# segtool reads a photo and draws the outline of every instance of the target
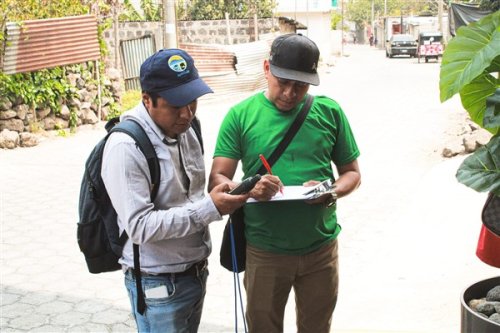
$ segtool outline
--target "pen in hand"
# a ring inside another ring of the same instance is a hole
[[[273,175],[271,168],[268,162],[262,154],[259,154],[259,157],[262,163],[267,171],[270,175]],[[280,189],[280,193],[283,194],[283,190],[281,186]]]

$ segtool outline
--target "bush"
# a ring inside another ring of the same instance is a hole
[[[119,112],[120,114],[130,109],[135,107],[141,100],[142,96],[141,92],[136,90],[129,90],[124,93],[121,99],[121,102],[119,108]]]

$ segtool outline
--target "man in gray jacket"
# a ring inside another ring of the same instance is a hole
[[[193,60],[185,51],[177,49],[164,49],[154,54],[141,65],[140,76],[142,100],[137,107],[123,114],[121,120],[130,118],[138,121],[145,130],[154,147],[159,159],[161,176],[158,193],[153,203],[150,198],[150,175],[147,161],[131,137],[123,133],[113,133],[107,141],[103,156],[102,177],[114,208],[117,212],[120,231],[125,231],[129,237],[120,260],[125,274],[125,282],[138,330],[142,332],[196,332],[200,322],[207,278],[207,258],[211,251],[211,241],[208,227],[210,222],[222,219],[222,215],[230,213],[246,202],[247,195],[228,195],[229,184],[221,184],[205,196],[205,169],[201,143],[191,126],[197,110],[197,98],[212,91],[199,76]],[[146,306],[146,311],[142,315],[137,308],[136,280],[133,273],[134,259],[132,243],[139,244],[141,279]]]

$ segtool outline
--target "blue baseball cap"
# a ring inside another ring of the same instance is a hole
[[[198,98],[208,93],[213,93],[212,89],[200,78],[192,57],[185,51],[178,49],[162,49],[145,60],[140,69],[140,84],[143,91],[156,93],[163,98],[170,104],[174,106],[184,106],[192,102]]]

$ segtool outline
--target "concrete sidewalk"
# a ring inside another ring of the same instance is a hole
[[[442,162],[424,175],[411,195],[407,208],[386,212],[372,206],[384,206],[365,184],[353,198],[346,198],[340,211],[344,229],[340,238],[341,290],[334,321],[335,332],[455,332],[459,321],[459,293],[465,286],[479,278],[493,276],[497,271],[486,267],[474,257],[473,252],[479,225],[470,221],[477,218],[483,197],[455,183],[453,176],[460,159]],[[2,315],[1,332],[107,332],[135,332],[135,325],[129,313],[129,307],[120,272],[93,275],[88,272],[76,242],[76,231],[78,192],[85,159],[93,146],[104,134],[103,129],[85,129],[67,138],[50,139],[33,148],[0,151],[1,215],[1,253]],[[218,265],[218,252],[224,223],[219,222],[211,224],[214,252],[210,258],[210,276],[200,332],[234,332],[233,276]],[[286,332],[294,332],[293,301],[287,308]],[[205,130],[208,152],[214,139],[215,127]],[[375,221],[385,214],[386,222],[397,220],[402,223],[384,227]],[[400,321],[409,321],[415,324],[402,326]],[[444,223],[436,226],[438,219]],[[460,207],[474,207],[469,210]]]
[[[426,105],[406,105],[405,115],[393,116],[400,110],[388,100],[378,100],[373,96],[383,96],[383,89],[395,89],[398,84],[381,61],[387,61],[381,52],[360,46],[349,50],[351,56],[339,60],[336,66],[322,75],[322,86],[311,89],[313,93],[327,93],[335,97],[347,112],[361,148],[360,163],[364,182],[357,192],[339,201],[339,219],[343,229],[340,235],[340,292],[332,332],[367,332],[458,332],[460,323],[460,294],[469,284],[500,274],[498,270],[480,262],[474,255],[480,224],[480,211],[486,196],[457,183],[454,174],[463,157],[443,161],[434,143],[444,141],[449,122],[454,121],[448,115],[461,106],[457,100],[441,106],[433,94]],[[120,272],[93,275],[88,272],[76,241],[76,231],[78,196],[84,162],[93,146],[105,133],[101,126],[96,129],[83,129],[73,136],[47,139],[36,147],[12,150],[0,150],[1,296],[1,332],[134,332],[135,328]],[[200,333],[234,332],[233,277],[218,264],[218,254],[224,222],[212,223],[213,252],[209,260],[210,274]],[[243,95],[218,97],[200,101],[199,117],[202,121],[208,170],[220,121],[230,106],[244,96]],[[419,96],[427,93],[428,78],[434,78],[439,67],[431,64],[416,68],[412,62],[404,68],[420,79],[413,83],[418,87],[403,98],[422,102]],[[293,300],[286,310],[285,332],[295,332]],[[369,74],[352,84],[352,72]],[[373,79],[386,75],[387,81],[374,83]],[[394,60],[390,65],[405,66],[403,61]]]

